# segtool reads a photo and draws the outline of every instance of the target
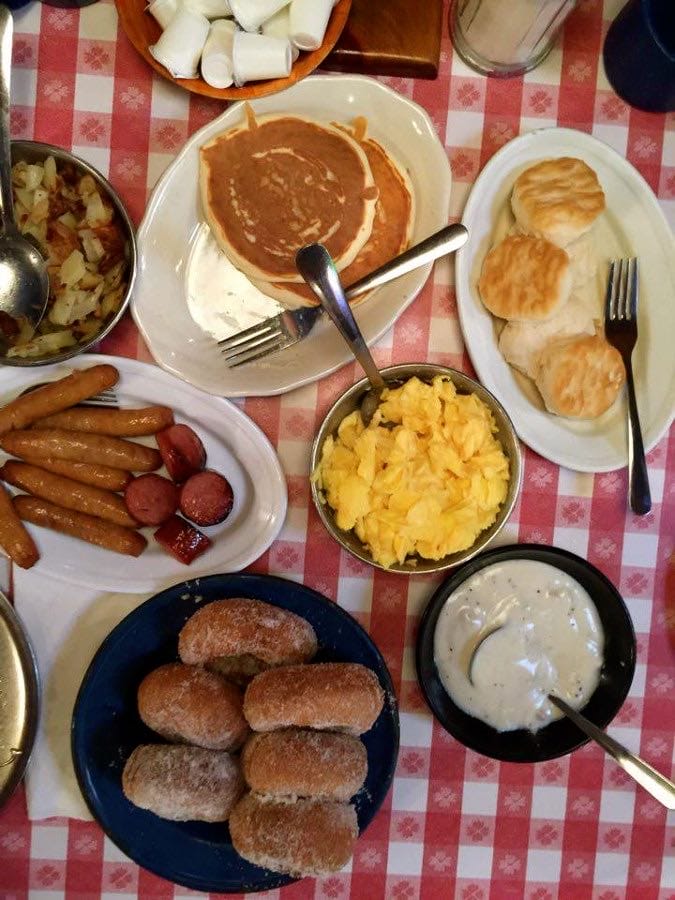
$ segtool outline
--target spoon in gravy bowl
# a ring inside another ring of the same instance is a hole
[[[559,709],[583,732],[602,747],[616,761],[619,766],[659,802],[667,808],[671,810],[675,809],[675,783],[663,776],[651,766],[611,737],[561,699],[553,694],[548,694],[548,699]]]

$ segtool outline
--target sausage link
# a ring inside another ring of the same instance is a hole
[[[22,457],[30,457],[35,460],[42,458],[53,458],[99,465],[104,465],[129,471],[153,471],[161,466],[161,456],[157,450],[124,439],[101,435],[56,429],[14,431],[0,436],[0,447],[10,454]]]
[[[23,457],[28,462],[38,465],[47,471],[70,478],[84,484],[115,492],[124,490],[132,478],[131,473],[123,470],[104,466],[58,459]]]
[[[26,495],[17,495],[12,501],[15,509],[21,519],[85,541],[118,553],[139,557],[147,545],[146,539],[138,532],[80,512],[68,510],[44,500]]]
[[[40,429],[54,428],[122,437],[135,437],[155,434],[173,424],[173,411],[167,406],[154,406],[140,409],[113,409],[97,407],[81,407],[69,409],[37,421],[32,427]]]
[[[0,477],[5,481],[37,497],[54,503],[62,507],[95,516],[120,525],[133,528],[138,524],[129,513],[122,497],[109,491],[77,482],[63,476],[51,473],[31,464],[10,460],[0,470]]]
[[[119,372],[114,366],[104,364],[77,371],[55,382],[45,385],[19,397],[0,409],[0,434],[15,429],[24,429],[37,420],[68,408],[113,386],[119,378]]]
[[[40,557],[34,542],[14,508],[9,494],[1,484],[0,487],[0,546],[18,566],[26,569],[32,567]]]

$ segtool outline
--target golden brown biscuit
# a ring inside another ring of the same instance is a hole
[[[543,161],[529,168],[518,177],[514,184],[511,203],[516,220],[523,231],[548,240],[563,247],[585,233],[605,207],[605,197],[595,172],[583,161],[570,156]]]
[[[569,298],[572,284],[570,261],[564,250],[545,240],[526,235],[510,235],[491,249],[485,258],[478,284],[479,291],[485,307],[496,316],[509,320],[524,321],[543,321],[553,316]]]
[[[600,335],[578,337],[557,342],[544,349],[540,356],[536,382],[548,410],[560,416],[585,419],[598,417],[612,405],[625,381],[625,370],[620,353]]]

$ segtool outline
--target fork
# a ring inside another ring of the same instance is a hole
[[[114,389],[110,388],[102,391],[96,395],[88,398],[80,402],[77,406],[105,406],[115,408],[119,407],[118,399]],[[49,383],[50,382],[39,382],[23,390],[19,396],[23,396]]]
[[[284,311],[259,323],[218,342],[229,368],[249,363],[292,346],[309,334],[322,312],[320,306]],[[453,224],[445,227],[358,281],[345,290],[346,297],[351,300],[363,294],[460,248],[468,238],[468,230],[462,224]]]
[[[626,369],[628,400],[628,458],[630,507],[637,515],[644,515],[651,510],[651,498],[641,430],[635,395],[631,356],[637,340],[638,269],[637,257],[611,261],[609,271],[605,309],[605,333],[607,341],[620,352]]]

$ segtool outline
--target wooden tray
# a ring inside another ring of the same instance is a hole
[[[439,61],[442,24],[443,0],[353,0],[352,10],[346,25],[333,51],[322,64],[322,69],[368,74],[379,74],[432,79],[437,77]]]
[[[175,79],[151,54],[148,48],[155,43],[161,33],[160,27],[153,17],[145,11],[145,0],[115,0],[121,24],[127,36],[135,48],[158,74],[190,92],[217,99],[233,101],[258,98],[283,90],[305,77],[318,67],[335,45],[346,23],[353,0],[338,0],[332,12],[323,44],[318,50],[310,52],[301,52],[293,66],[289,78],[254,82],[239,88],[233,87],[222,89],[213,88],[200,78],[194,79]]]

